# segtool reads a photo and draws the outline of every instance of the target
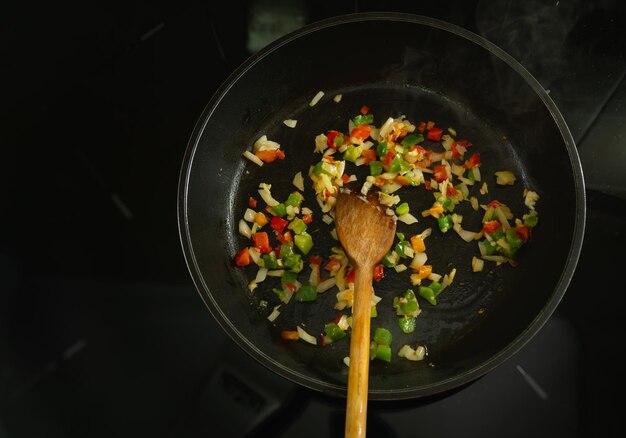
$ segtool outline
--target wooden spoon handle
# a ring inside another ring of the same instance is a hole
[[[373,267],[359,268],[355,267],[355,286],[352,312],[353,316],[351,334],[346,417],[345,438],[365,437],[366,429],[370,352],[371,305]]]

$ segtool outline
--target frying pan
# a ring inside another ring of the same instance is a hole
[[[445,393],[475,381],[517,353],[542,327],[560,302],[574,273],[583,241],[585,217],[584,180],[574,141],[557,107],[537,81],[507,53],[481,37],[459,27],[427,17],[401,13],[356,13],[315,22],[283,37],[252,56],[227,78],[206,106],[192,134],[182,163],[178,197],[179,232],[183,251],[192,279],[209,311],[235,343],[264,366],[287,379],[314,390],[342,397],[346,394],[348,372],[342,360],[349,352],[349,338],[324,346],[281,340],[280,331],[301,325],[315,336],[339,313],[334,308],[336,290],[321,294],[316,301],[307,303],[289,302],[274,323],[266,318],[278,301],[270,278],[251,293],[246,286],[256,273],[254,266],[235,267],[233,255],[251,242],[237,233],[237,225],[252,195],[261,201],[257,193],[259,182],[270,183],[275,199],[284,199],[293,191],[292,178],[300,170],[305,177],[304,205],[312,209],[317,220],[321,217],[307,170],[321,157],[313,152],[315,136],[331,129],[347,132],[348,120],[367,104],[378,126],[388,117],[406,116],[409,121],[432,120],[442,127],[454,127],[461,136],[470,140],[482,159],[481,172],[490,189],[480,203],[495,199],[505,202],[519,218],[525,211],[522,189],[537,191],[540,220],[528,243],[522,249],[516,267],[487,263],[482,273],[471,272],[471,257],[478,254],[476,243],[466,243],[452,232],[441,234],[432,218],[418,216],[418,224],[397,226],[409,236],[431,226],[435,230],[427,241],[429,262],[441,275],[456,267],[455,281],[439,298],[437,307],[422,302],[415,332],[409,335],[400,332],[391,301],[411,287],[407,274],[389,272],[374,287],[382,300],[371,328],[386,327],[392,332],[394,352],[404,344],[427,346],[428,357],[416,363],[395,356],[390,363],[373,360],[370,369],[369,399],[409,399]],[[259,167],[241,156],[262,135],[280,143],[287,157]],[[315,240],[314,253],[327,256],[338,243],[330,235],[331,226],[318,220],[308,226]],[[419,188],[401,194],[416,213],[431,206],[432,194]],[[512,170],[518,179],[513,187],[496,186],[493,173],[505,169]],[[480,215],[459,208],[465,229],[480,227]],[[314,106],[309,105],[319,90],[325,94]],[[295,129],[284,126],[285,119],[298,120]],[[300,278],[309,278],[306,266]],[[341,94],[338,104],[332,98]]]

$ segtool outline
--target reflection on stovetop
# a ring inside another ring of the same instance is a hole
[[[1,18],[8,55],[0,69],[5,75],[3,146],[9,153],[9,164],[4,171],[8,196],[0,223],[6,231],[0,240],[0,437],[151,437],[240,436],[342,436],[344,402],[300,387],[266,370],[241,351],[213,321],[191,283],[178,238],[175,202],[180,162],[197,117],[221,82],[253,51],[292,28],[330,16],[358,11],[401,11],[441,18],[485,36],[516,57],[544,85],[562,112],[577,143],[587,183],[588,207],[585,241],[576,273],[555,315],[524,349],[501,367],[465,388],[435,399],[373,402],[369,412],[370,436],[466,436],[603,437],[619,436],[621,412],[614,402],[621,394],[621,314],[625,304],[619,281],[626,238],[626,158],[622,146],[626,117],[624,76],[626,67],[623,31],[626,19],[623,1],[478,1],[422,2],[358,1],[353,2],[253,0],[226,2],[218,14],[210,1],[168,1],[120,4],[89,2],[76,7],[57,3],[42,3],[32,15],[32,3],[17,3]]]

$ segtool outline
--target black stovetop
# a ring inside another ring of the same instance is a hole
[[[587,225],[583,249],[574,278],[557,311],[540,333],[517,355],[491,373],[458,391],[434,399],[371,403],[368,432],[371,436],[462,436],[616,437],[622,426],[617,401],[621,393],[621,316],[625,298],[619,275],[623,269],[626,221],[626,156],[623,145],[626,128],[626,45],[623,35],[626,13],[621,1],[488,1],[410,2],[364,1],[339,2],[259,0],[227,2],[218,14],[210,1],[162,1],[129,5],[95,4],[22,3],[2,15],[3,130],[0,138],[9,154],[2,184],[8,202],[4,202],[0,250],[0,437],[177,437],[216,436],[337,437],[343,434],[343,402],[295,385],[261,367],[231,342],[211,318],[190,280],[177,236],[176,195],[181,160],[194,124],[216,88],[248,55],[283,33],[319,19],[357,11],[403,11],[453,22],[488,38],[515,57],[548,89],[571,129],[582,161],[587,187]]]

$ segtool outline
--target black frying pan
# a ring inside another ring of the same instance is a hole
[[[293,190],[292,175],[301,170],[305,176],[305,203],[320,217],[307,171],[320,157],[313,153],[315,135],[333,129],[346,132],[348,119],[356,115],[363,104],[369,106],[379,125],[388,116],[406,115],[410,121],[435,120],[441,127],[453,126],[473,143],[483,162],[482,173],[490,183],[490,198],[506,202],[519,217],[524,212],[522,187],[538,191],[540,220],[528,244],[521,251],[518,267],[488,263],[483,273],[471,273],[470,260],[478,252],[475,244],[467,244],[453,233],[434,233],[428,240],[429,261],[442,275],[450,265],[457,268],[456,280],[433,307],[423,303],[416,330],[411,336],[400,333],[390,301],[409,287],[408,275],[390,273],[375,285],[376,294],[384,298],[372,327],[385,326],[393,332],[395,349],[404,343],[428,345],[428,358],[418,363],[396,358],[389,363],[373,360],[370,370],[370,399],[405,399],[441,393],[473,381],[511,357],[537,333],[556,308],[573,275],[583,240],[585,216],[584,182],[575,144],[558,109],[536,80],[511,57],[487,41],[461,28],[426,17],[392,13],[366,13],[334,18],[310,25],[278,40],[249,59],[228,78],[208,104],[192,134],[182,167],[179,194],[179,218],[181,243],[193,281],[212,315],[243,350],[277,374],[312,389],[342,396],[346,394],[347,370],[342,359],[349,354],[349,339],[323,347],[280,339],[279,332],[302,323],[316,336],[334,316],[335,289],[312,303],[289,303],[273,324],[266,317],[278,300],[267,280],[252,295],[246,288],[256,269],[233,266],[233,255],[249,242],[237,233],[237,223],[260,182],[272,183],[274,197],[282,200]],[[263,134],[281,143],[287,158],[259,168],[241,156]],[[318,222],[310,228],[315,237],[315,253],[328,254],[333,241],[325,224]],[[402,195],[416,213],[431,206],[432,194],[417,189]],[[493,183],[493,171],[509,168],[518,176],[516,188],[502,188]],[[289,129],[282,123],[286,118],[299,120],[296,129]],[[308,104],[319,90],[326,94],[314,107]],[[423,217],[415,230],[437,225]],[[259,309],[259,300],[268,300],[267,310]],[[344,96],[339,105],[331,100],[338,93]],[[400,222],[399,232],[407,228]]]

